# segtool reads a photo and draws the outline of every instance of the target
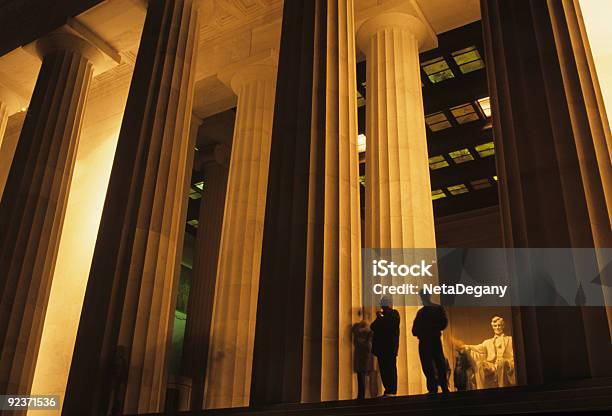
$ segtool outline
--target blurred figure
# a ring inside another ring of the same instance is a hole
[[[372,352],[372,342],[373,334],[368,323],[364,317],[361,321],[353,325],[352,331],[355,349],[354,360],[354,367],[357,374],[358,386],[358,392],[357,399],[365,399],[366,382],[368,381],[370,385],[376,384],[376,380],[374,380],[374,366]],[[376,393],[371,391],[371,396],[374,397]]]
[[[476,377],[476,365],[470,354],[468,349],[464,348],[464,343],[461,341],[453,339],[453,350],[455,355],[454,380],[454,385],[457,391],[473,390],[477,388]]]
[[[393,396],[397,394],[397,372],[396,361],[399,344],[400,318],[399,311],[392,309],[392,301],[390,297],[383,297],[381,300],[381,310],[377,312],[377,317],[371,325],[371,329],[374,333],[373,338],[372,352],[377,357],[382,381],[383,385],[385,389],[384,396]]]
[[[443,352],[441,340],[441,332],[447,327],[448,321],[443,307],[431,302],[430,295],[422,291],[419,293],[423,306],[417,313],[413,323],[412,334],[419,339],[419,354],[422,368],[427,380],[427,388],[429,393],[437,393],[439,385],[444,393],[448,392],[447,368],[446,361]]]

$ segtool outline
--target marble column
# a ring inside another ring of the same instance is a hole
[[[6,131],[8,120],[10,116],[19,111],[20,107],[20,99],[8,88],[0,83],[0,200],[3,193],[5,183],[4,179],[7,178],[11,165],[10,161],[12,160],[14,147],[5,145],[3,147],[4,138]]]
[[[9,173],[0,205],[0,324],[0,394],[28,394],[30,390],[44,319],[74,165],[85,103],[93,72],[94,63],[101,59],[99,52],[84,39],[64,33],[52,33],[37,41],[35,47],[42,60],[42,65]]]
[[[193,0],[150,0],[118,142],[83,305],[63,410],[64,414],[99,414],[112,410],[127,413],[160,412],[164,405],[167,353],[170,344],[177,282],[176,273],[185,224],[185,203],[194,150],[194,134],[189,134],[198,36],[197,12]]]
[[[199,161],[197,169],[202,171],[204,176],[204,188],[199,214],[199,223],[194,254],[194,265],[190,290],[189,294],[183,353],[182,373],[192,379],[192,385],[190,399],[190,410],[198,410],[203,408],[204,390],[210,338],[210,333],[222,227],[223,223],[230,154],[230,149],[225,143],[218,143],[209,145],[199,151],[203,156]]]
[[[248,406],[249,399],[258,290],[269,161],[274,106],[277,57],[273,53],[248,63],[239,63],[220,74],[220,79],[228,84],[238,96],[237,110],[230,163],[215,290],[204,404],[206,408],[216,408]]]
[[[610,149],[611,136],[577,0],[530,2],[526,3],[489,0],[481,3],[489,85],[492,101],[496,155],[505,243],[506,247],[612,247],[612,169]],[[513,310],[515,349],[518,359],[518,382],[531,384],[612,374],[612,345],[610,341],[610,318],[604,307],[518,307]]]
[[[4,136],[9,116],[19,111],[19,99],[12,91],[0,83],[0,149],[1,149]],[[0,194],[1,197],[1,191]]]
[[[285,2],[284,9],[270,159],[251,388],[251,404],[287,402],[312,402],[353,398],[356,393],[356,382],[353,364],[351,325],[358,320],[357,314],[360,304],[360,229],[357,136],[356,76],[353,0],[297,0]]]
[[[2,157],[5,151],[2,146],[3,141],[6,130],[7,125],[10,111],[7,104],[7,101],[4,95],[4,90],[2,86],[0,86],[0,158]],[[8,171],[10,170],[10,166],[5,166],[9,163],[0,165],[0,176],[8,175]],[[0,179],[0,200],[2,196],[4,188],[4,185]]]
[[[429,172],[428,156],[419,61],[419,49],[427,40],[427,28],[418,18],[408,14],[396,12],[387,12],[366,20],[360,27],[357,34],[358,47],[365,53],[367,62],[366,129],[367,144],[366,160],[365,246],[372,248],[432,248],[436,246]],[[425,393],[418,351],[418,341],[411,333],[412,324],[418,307],[401,307],[400,344],[398,356],[398,395]]]
[[[2,144],[2,140],[4,136],[9,115],[9,111],[8,106],[6,103],[6,99],[2,96],[3,91],[0,88],[0,149]]]

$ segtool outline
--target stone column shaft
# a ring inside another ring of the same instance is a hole
[[[6,150],[2,147],[4,136],[5,134],[9,116],[9,111],[8,106],[5,101],[1,95],[2,91],[0,91],[0,161]],[[2,178],[6,172],[7,175],[10,167],[3,164],[0,167],[0,198],[1,200],[4,188],[4,184]]]
[[[0,148],[1,148],[8,120],[9,115],[9,111],[8,106],[5,101],[0,98]],[[1,197],[1,192],[0,195]]]
[[[0,199],[1,199],[11,166],[11,162],[14,155],[16,144],[16,139],[10,142],[5,142],[5,138],[9,117],[19,111],[22,107],[23,103],[17,95],[8,88],[0,84]]]
[[[412,16],[398,13],[390,13],[377,16],[364,23],[359,30],[358,39],[366,55],[367,65],[366,130],[367,143],[366,150],[366,246],[371,247],[389,248],[394,247],[435,247],[435,239],[430,187],[428,157],[419,60],[418,20]]]
[[[82,39],[66,34],[52,34],[39,40],[36,46],[43,61],[26,119],[22,129],[0,205],[0,315],[0,394],[28,394],[31,386],[51,283],[74,165],[85,102],[93,71],[93,61],[97,52]]]
[[[64,414],[97,414],[105,412],[111,407],[129,413],[157,412],[164,409],[167,354],[171,336],[177,281],[175,274],[185,223],[186,186],[191,173],[195,134],[189,135],[197,45],[197,14],[193,0],[153,1],[149,2],[140,46],[119,138],[84,301],[64,406]]]
[[[18,111],[20,102],[19,98],[11,91],[0,83],[0,149],[2,148],[2,144],[5,133],[8,120],[9,116],[10,116]],[[2,194],[2,189],[0,189],[0,199]]]
[[[194,265],[188,302],[187,319],[185,330],[183,361],[182,367],[183,373],[192,379],[192,384],[190,409],[195,410],[203,409],[204,393],[210,334],[221,234],[223,223],[228,174],[229,156],[229,151],[227,146],[223,144],[215,144],[206,149],[201,149],[203,153],[209,152],[203,165],[204,184],[205,188],[203,192],[199,215],[199,224],[194,255]]]
[[[268,174],[270,146],[274,106],[276,68],[273,63],[248,65],[232,75],[230,83],[238,97],[237,111],[234,132],[218,264],[207,374],[205,408],[215,408],[248,406],[249,399],[257,301]]]
[[[366,187],[365,236],[366,248],[434,248],[436,244],[430,183],[427,146],[419,60],[419,45],[425,32],[423,25],[416,17],[398,12],[381,14],[365,22],[359,29],[357,38],[361,48],[366,53],[367,67],[366,126]],[[399,308],[401,318],[398,360],[398,394],[417,394],[425,392],[418,351],[418,341],[411,333],[412,324],[418,307]]]
[[[495,145],[505,243],[506,247],[612,247],[612,169],[610,150],[610,130],[604,110],[577,0],[549,1],[521,3],[490,0],[481,2],[489,84],[492,102]],[[612,367],[609,358],[612,354],[610,316],[603,307],[518,307],[513,309],[513,318],[519,382],[534,384],[566,379],[611,375]],[[603,271],[602,282],[610,278]],[[602,285],[604,300],[607,287]]]
[[[360,304],[360,236],[355,55],[353,5],[351,0],[298,0],[285,2],[270,160],[251,389],[251,403],[310,402],[352,398],[356,387],[353,370],[351,328]]]

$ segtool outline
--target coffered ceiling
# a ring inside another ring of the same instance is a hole
[[[217,79],[216,74],[226,66],[267,50],[278,49],[283,0],[198,0],[200,8],[200,46],[196,79],[196,98],[194,102],[194,113],[203,118],[235,106],[235,95]],[[125,59],[136,54],[146,11],[146,0],[104,0],[74,17],[76,22],[103,42],[105,47]],[[399,4],[406,4],[410,7],[419,7],[433,31],[440,33],[479,19],[479,0],[355,0],[356,18],[358,25],[360,16],[375,10],[395,7]],[[5,86],[17,93],[25,107],[33,89],[40,66],[39,60],[18,46],[0,58],[0,77]],[[4,8],[14,14],[40,14],[40,10],[35,11],[37,0],[28,0],[21,2],[6,0],[0,4],[0,14]],[[56,1],[54,12],[64,6],[67,21],[73,11],[80,12],[83,4],[70,0]],[[25,16],[15,16],[16,20],[29,21]],[[49,2],[40,2],[42,8],[49,7]],[[22,35],[20,39],[28,39],[28,35]],[[96,0],[87,0],[91,4],[95,4]]]

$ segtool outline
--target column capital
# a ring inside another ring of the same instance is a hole
[[[369,42],[372,36],[381,31],[387,29],[394,29],[407,31],[414,35],[417,40],[421,50],[426,50],[437,46],[437,37],[432,32],[427,22],[425,22],[420,18],[411,14],[399,11],[383,12],[364,21],[359,27],[356,34],[357,45],[361,51],[367,55],[369,52]]]
[[[217,74],[218,79],[233,90],[237,95],[242,85],[255,80],[263,80],[268,79],[275,83],[278,61],[278,52],[274,49],[270,49],[260,53],[253,55],[248,58],[230,65],[226,67]]]
[[[49,54],[59,50],[72,51],[81,54],[95,65],[100,64],[103,59],[102,54],[91,44],[82,38],[73,34],[62,32],[54,32],[46,35],[36,41],[34,46],[36,54],[42,59]]]
[[[121,54],[116,50],[107,42],[75,18],[69,18],[65,25],[45,35],[24,47],[25,50],[38,57],[42,60],[45,56],[57,50],[72,51],[81,55],[93,64],[94,68],[94,75],[104,72],[112,68],[121,63]]]

